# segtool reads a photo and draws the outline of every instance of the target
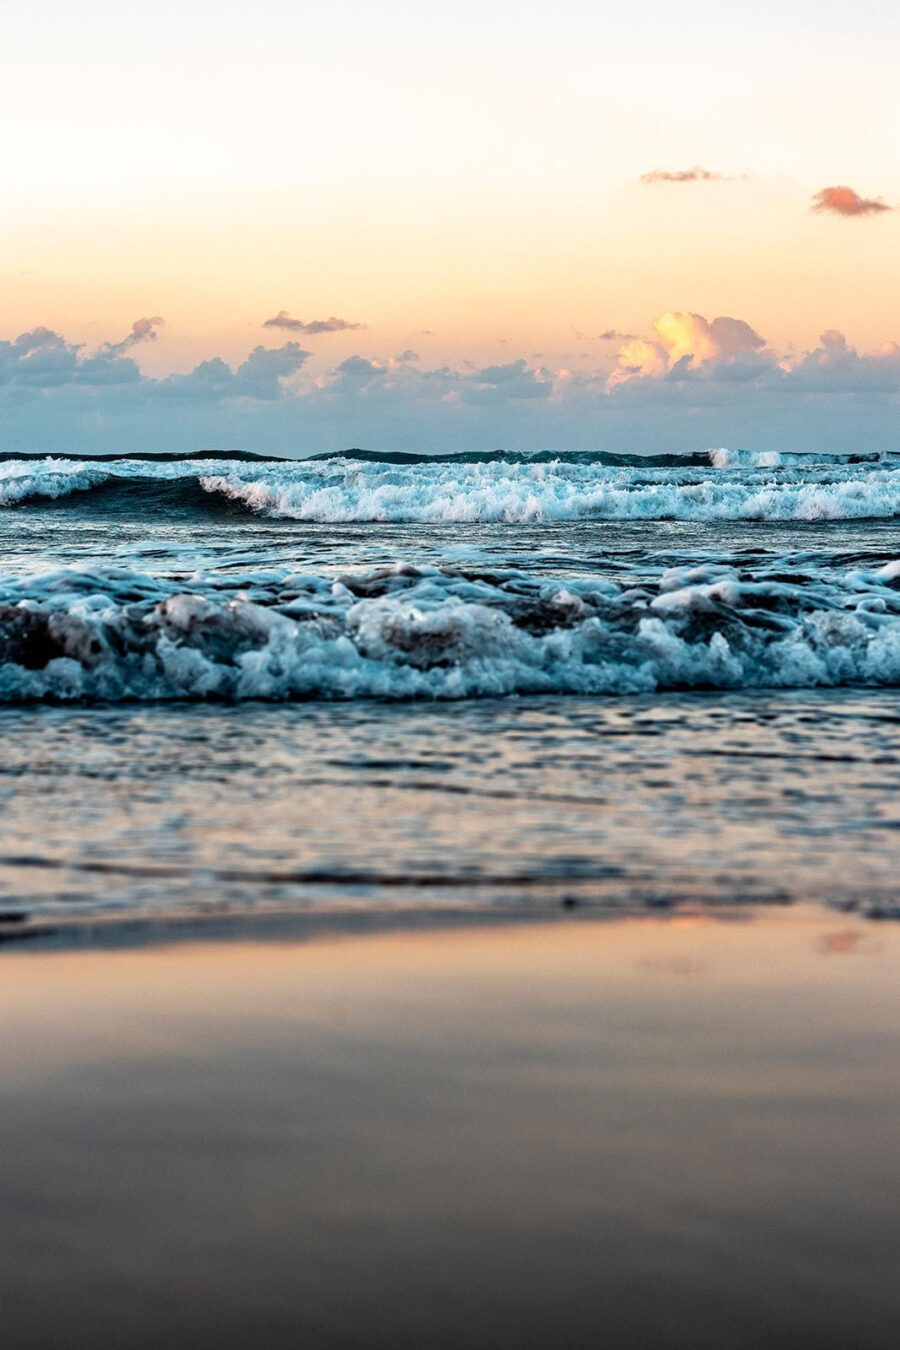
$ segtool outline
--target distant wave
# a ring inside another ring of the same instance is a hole
[[[0,702],[184,699],[460,699],[518,694],[617,694],[670,689],[900,685],[900,561],[838,576],[798,572],[789,582],[713,564],[664,572],[651,583],[626,587],[598,579],[562,584],[511,571],[496,577],[401,565],[339,579],[273,570],[253,576],[209,576],[180,584],[132,571],[64,571],[0,579]]]
[[[0,506],[13,507],[88,498],[121,507],[152,502],[166,510],[240,509],[276,519],[331,523],[510,523],[591,520],[773,521],[889,518],[900,515],[900,456],[831,456],[718,450],[689,455],[634,456],[574,453],[519,455],[503,453],[435,457],[367,454],[363,452],[296,461],[211,457],[106,460],[26,459],[0,461]]]

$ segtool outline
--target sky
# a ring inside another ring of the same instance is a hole
[[[158,0],[152,7],[32,0],[0,17],[0,163],[6,188],[0,222],[0,449],[51,452],[232,448],[303,454],[361,444],[376,449],[555,448],[661,450],[736,443],[751,448],[900,449],[900,164],[894,147],[900,119],[900,10],[884,0],[849,7],[834,0],[640,5],[459,2],[449,10],[398,1],[317,5]]]

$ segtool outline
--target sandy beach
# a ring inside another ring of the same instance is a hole
[[[0,54],[4,181],[0,288],[0,1350],[893,1350],[900,1341],[900,170],[900,5],[757,0],[750,4],[361,3],[332,5],[36,0],[4,8]]]
[[[2,953],[0,1071],[1,1296],[5,1342],[21,1350],[115,1346],[446,1346],[789,1347],[893,1346],[900,1301],[895,1278],[900,1194],[894,1157],[900,1119],[900,930],[890,924],[803,906],[604,920],[576,914],[545,922],[435,923],[408,932],[400,920],[360,935],[339,929],[283,941],[238,939],[97,950],[11,945]]]

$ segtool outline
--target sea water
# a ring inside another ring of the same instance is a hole
[[[233,457],[6,460],[0,464],[0,795],[3,825],[0,896],[5,934],[27,919],[299,911],[318,906],[655,905],[813,899],[892,914],[900,737],[900,456],[756,455],[719,450],[688,456],[565,455],[381,456],[356,452],[296,462]]]

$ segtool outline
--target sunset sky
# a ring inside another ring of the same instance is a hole
[[[224,447],[305,452],[354,444],[422,450],[481,447],[658,449],[735,442],[756,447],[900,448],[900,208],[899,8],[885,0],[850,7],[832,0],[625,7],[461,2],[445,13],[419,4],[157,3],[150,7],[34,0],[2,19],[3,205],[0,240],[0,449],[48,451]]]

